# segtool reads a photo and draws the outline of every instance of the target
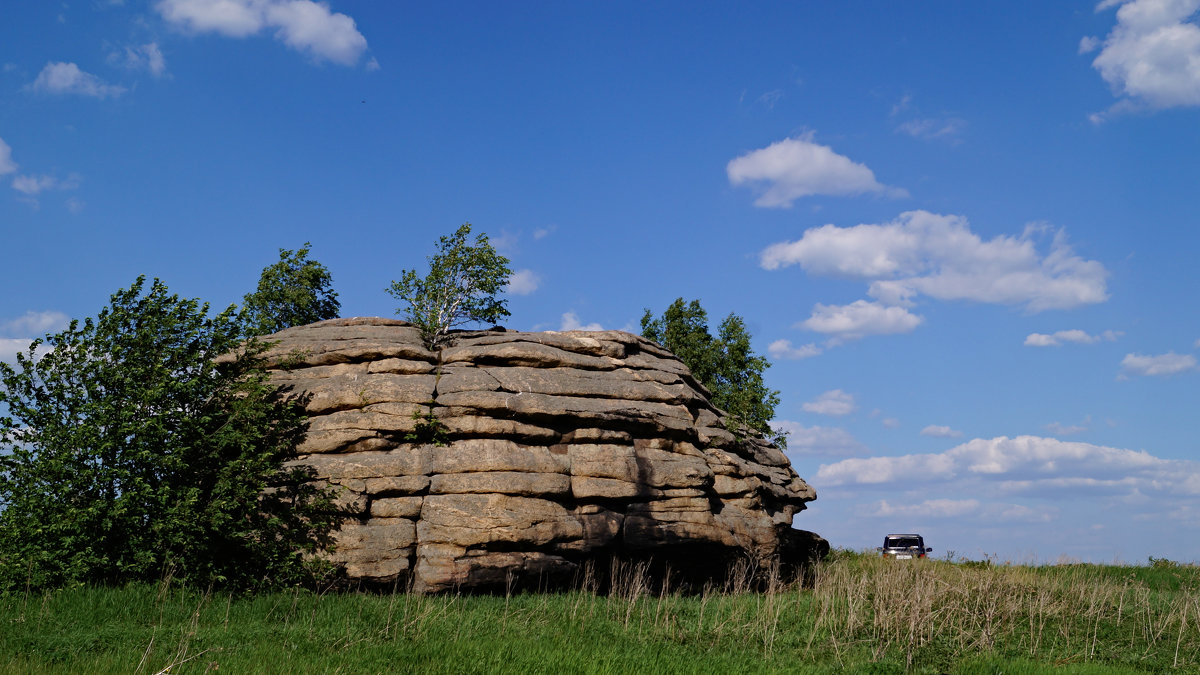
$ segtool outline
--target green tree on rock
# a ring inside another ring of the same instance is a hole
[[[498,253],[483,233],[477,234],[473,244],[469,243],[471,223],[464,223],[454,234],[440,238],[437,253],[429,258],[429,273],[422,278],[416,270],[404,270],[401,278],[392,282],[386,292],[407,303],[396,310],[420,328],[428,346],[433,349],[443,343],[451,329],[470,323],[495,323],[511,315],[506,306],[507,301],[498,298],[511,276],[508,259]]]
[[[332,278],[327,268],[319,262],[307,258],[311,244],[307,242],[298,250],[279,249],[280,261],[263,269],[256,291],[245,296],[243,301],[242,320],[246,337],[271,334],[287,328],[338,317],[340,310],[340,303],[332,286]]]
[[[141,277],[129,288],[118,291],[97,317],[71,323],[65,331],[38,340],[11,365],[0,362],[0,403],[8,409],[0,420],[0,590],[157,580],[168,571],[188,583],[238,588],[285,585],[307,581],[313,568],[306,556],[324,542],[339,519],[328,492],[314,487],[304,469],[283,467],[303,437],[306,425],[298,406],[283,399],[260,368],[258,341],[243,342],[233,307],[210,317],[207,305],[171,294],[158,279],[147,290]]]
[[[713,404],[727,412],[736,427],[730,430],[741,434],[750,429],[761,433],[782,449],[786,446],[786,436],[769,427],[779,400],[779,392],[766,387],[762,375],[771,364],[765,357],[754,354],[751,348],[751,337],[742,318],[732,313],[721,322],[717,337],[713,337],[709,331],[707,313],[696,299],[685,303],[684,298],[677,298],[658,319],[648,308],[641,319],[642,336],[657,342],[679,357],[695,376],[712,394]]]

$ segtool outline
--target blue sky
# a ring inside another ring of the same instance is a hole
[[[281,249],[304,245],[331,270],[345,315],[393,316],[396,302],[382,290],[405,269],[422,266],[436,239],[469,220],[512,259],[509,327],[526,330],[635,329],[644,307],[660,311],[676,297],[702,300],[714,324],[731,311],[745,317],[759,351],[772,357],[767,383],[782,392],[777,423],[791,432],[789,455],[820,496],[794,525],[820,532],[837,546],[873,547],[885,532],[920,531],[937,551],[1021,561],[1200,559],[1200,463],[1196,458],[1200,335],[1196,184],[1200,184],[1200,0],[854,3],[389,3],[342,0],[78,0],[6,4],[0,14],[0,359],[72,317],[91,316],[140,274],[163,279],[173,291],[222,306],[239,301]]]

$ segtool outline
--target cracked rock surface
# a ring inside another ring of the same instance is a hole
[[[267,338],[275,343],[266,354],[273,381],[305,402],[311,425],[297,462],[311,467],[319,479],[340,488],[340,503],[351,515],[328,556],[345,566],[348,577],[370,583],[410,585],[417,593],[502,586],[515,580],[568,579],[586,562],[620,556],[652,556],[686,568],[711,559],[741,556],[765,565],[796,546],[792,518],[817,496],[779,449],[758,437],[739,438],[725,427],[725,414],[711,405],[707,392],[676,357],[651,341],[622,331],[516,332],[499,330],[456,333],[440,351],[426,350],[416,327],[398,320],[354,317],[287,329]]]

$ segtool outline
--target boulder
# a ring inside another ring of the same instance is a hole
[[[266,358],[273,382],[306,406],[311,428],[294,463],[311,467],[316,481],[335,486],[347,519],[326,556],[343,566],[349,578],[366,583],[404,585],[422,593],[567,582],[586,565],[624,558],[653,559],[685,578],[689,569],[718,574],[717,562],[748,558],[762,570],[779,561],[809,561],[822,551],[819,536],[790,529],[793,518],[817,494],[792,468],[785,454],[761,437],[737,435],[684,364],[656,343],[622,331],[567,332],[459,331],[438,351],[426,349],[415,326],[394,319],[334,319],[272,334]]]

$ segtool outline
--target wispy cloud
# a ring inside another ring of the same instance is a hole
[[[27,87],[33,91],[61,95],[75,95],[99,98],[118,97],[126,91],[124,87],[108,84],[95,75],[82,71],[75,63],[49,62],[44,67],[35,80]]]
[[[517,295],[529,295],[538,289],[541,280],[539,276],[531,270],[527,269],[522,269],[511,274],[508,279],[506,289],[507,291]]]
[[[1088,431],[1092,419],[1089,415],[1082,423],[1077,425],[1063,424],[1055,421],[1044,426],[1049,432],[1055,436],[1066,436],[1079,434]]]
[[[728,179],[734,186],[746,184],[753,186],[760,194],[755,204],[762,207],[790,207],[796,199],[814,195],[847,196],[872,193],[895,197],[908,196],[906,191],[879,183],[869,168],[833,151],[830,147],[814,142],[812,132],[797,137],[784,139],[764,148],[747,153],[730,161],[726,167]]]
[[[1091,335],[1082,330],[1072,329],[1054,332],[1053,334],[1045,334],[1033,333],[1027,336],[1024,342],[1024,346],[1041,347],[1057,347],[1066,343],[1083,344],[1092,344],[1102,341],[1115,341],[1124,333],[1109,330],[1097,335]]]
[[[920,435],[938,438],[958,438],[963,436],[962,432],[945,425],[929,425],[921,430]]]
[[[811,343],[797,347],[793,346],[789,340],[783,339],[772,342],[768,347],[768,354],[773,358],[777,359],[796,360],[814,357],[822,353],[822,349],[816,345]]]
[[[3,175],[15,172],[19,167],[12,159],[12,154],[11,147],[7,145],[1,137],[0,140],[0,175]]]
[[[899,124],[896,129],[900,132],[915,138],[926,140],[942,140],[954,143],[959,141],[967,123],[959,118],[949,117],[947,118],[923,118],[908,120]]]
[[[1192,355],[1169,353],[1158,355],[1146,355],[1134,353],[1127,354],[1122,361],[1120,376],[1124,378],[1131,376],[1168,376],[1196,370],[1197,366],[1197,359]]]
[[[839,389],[824,392],[814,400],[802,404],[802,409],[812,413],[831,416],[843,416],[854,412],[857,408],[854,396]]]
[[[861,455],[868,449],[843,428],[815,426],[807,427],[797,422],[786,420],[776,420],[770,424],[775,430],[786,433],[788,441],[788,454],[797,456],[803,455],[835,457]]]
[[[844,392],[840,389],[831,389],[814,400],[806,402],[801,406],[805,412],[820,414],[827,414],[834,417],[840,417],[858,410],[858,406],[854,400],[854,395]]]
[[[196,33],[210,32],[233,38],[243,38],[258,34],[265,29],[273,31],[275,39],[319,61],[327,61],[348,66],[356,64],[367,49],[367,40],[357,28],[355,21],[346,14],[332,12],[326,3],[309,0],[160,0],[154,7],[170,25]]]
[[[132,70],[146,71],[155,77],[162,77],[166,75],[166,60],[156,41],[136,46],[127,46],[123,50],[110,53],[108,59],[110,63],[119,65]]]
[[[600,324],[595,322],[586,324],[582,323],[575,312],[567,312],[561,315],[560,331],[573,331],[577,330],[586,331],[599,331],[604,330]]]

